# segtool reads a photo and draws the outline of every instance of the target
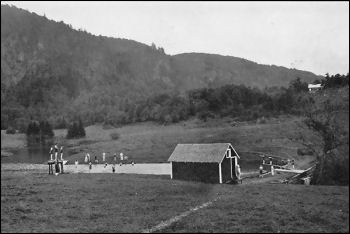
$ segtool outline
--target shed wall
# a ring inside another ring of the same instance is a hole
[[[183,162],[172,162],[172,167],[173,179],[185,180],[198,181],[212,183],[219,183],[219,168],[218,163],[203,163]]]
[[[224,183],[231,180],[232,179],[231,176],[231,162],[230,158],[226,158],[226,155],[223,160],[221,165],[222,169],[222,183]],[[232,170],[234,170],[234,166],[233,165]],[[233,163],[234,165],[234,162]]]

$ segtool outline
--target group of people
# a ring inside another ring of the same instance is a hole
[[[53,145],[55,146],[51,146],[49,153],[50,154],[50,158],[51,162],[53,160],[58,161],[58,160],[62,160],[63,162],[63,146],[60,147],[60,150],[57,144]],[[60,153],[60,159],[58,157],[59,155],[58,154]],[[53,158],[53,156],[55,156],[54,160]]]
[[[60,147],[60,149],[56,143],[55,145],[51,146],[50,149],[49,153],[50,155],[50,161],[54,161],[55,165],[55,173],[56,177],[59,173],[62,173],[63,168],[62,169],[61,169],[59,165],[59,161],[63,162],[63,146]],[[63,167],[63,164],[62,166]]]
[[[84,158],[84,162],[88,164],[89,164],[89,170],[93,169],[92,168],[92,159],[89,153],[86,153]],[[117,154],[115,153],[113,157],[112,172],[115,173],[115,166],[117,162]],[[119,165],[121,166],[123,165],[123,161],[128,159],[128,156],[126,156],[122,153],[120,153],[120,160]],[[102,162],[104,162],[104,168],[106,168],[108,164],[106,160],[106,154],[104,151],[102,154]],[[96,155],[94,158],[94,163],[96,164],[100,163]],[[77,168],[78,162],[78,160],[75,161],[76,168]],[[134,166],[134,161],[131,162],[132,166]]]
[[[55,169],[56,173],[54,174],[58,175],[60,172],[59,161],[63,162],[63,145],[59,148],[57,144],[56,144],[52,146],[51,147],[49,152],[50,156],[50,161],[54,161],[55,165]],[[92,159],[89,153],[85,154],[84,162],[88,164],[89,166],[89,170],[93,169],[92,168]],[[117,155],[116,152],[113,156],[112,172],[115,173],[115,166],[117,162]],[[128,156],[126,156],[122,153],[120,153],[120,160],[119,165],[122,166],[124,161],[128,159]],[[104,162],[104,168],[106,168],[108,164],[106,160],[106,154],[104,151],[102,154],[102,162]],[[94,163],[96,164],[100,163],[96,155],[94,158]],[[75,160],[75,167],[78,168],[78,164],[79,164],[78,160]],[[132,166],[134,166],[134,161],[131,161]]]

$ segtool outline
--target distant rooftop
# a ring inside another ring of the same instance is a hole
[[[322,85],[320,84],[308,84],[308,88],[310,89],[317,88],[322,88]]]

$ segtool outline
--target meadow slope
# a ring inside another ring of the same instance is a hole
[[[64,145],[67,150],[64,157],[72,162],[76,160],[83,164],[85,154],[89,152],[92,157],[97,156],[101,162],[103,152],[107,153],[107,161],[111,162],[113,159],[113,154],[122,152],[137,163],[165,163],[178,143],[201,143],[228,142],[232,144],[241,157],[242,170],[251,169],[258,169],[261,153],[269,154],[282,159],[296,159],[296,167],[304,169],[314,160],[314,156],[310,155],[301,156],[297,154],[297,149],[305,147],[300,143],[304,141],[318,143],[318,138],[303,123],[301,118],[285,116],[278,118],[273,118],[260,123],[258,122],[234,122],[231,118],[215,119],[210,119],[206,122],[201,121],[194,119],[174,124],[166,125],[161,125],[150,122],[139,123],[123,126],[119,128],[108,127],[100,125],[94,125],[86,127],[86,138],[69,140],[65,139],[66,130],[55,130],[56,141],[60,145]],[[7,135],[2,133],[2,150],[11,150],[14,136]],[[25,145],[25,138],[23,134],[15,134],[18,136],[17,141],[19,147]],[[120,136],[116,139],[112,139],[111,135],[116,133]]]

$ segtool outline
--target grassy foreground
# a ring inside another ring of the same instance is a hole
[[[212,206],[205,209],[200,210],[187,218],[175,223],[167,228],[162,230],[162,232],[199,232],[260,233],[309,233],[311,232],[332,233],[336,232],[349,233],[349,187],[314,186],[271,184],[261,184],[259,185],[248,185],[234,189],[225,195]]]
[[[26,171],[17,171],[1,170],[1,232],[139,232],[154,226],[194,207],[219,197],[211,206],[198,211],[162,230],[166,232],[278,232],[349,232],[349,187],[344,187],[261,184],[225,185],[218,185],[170,180],[168,176],[117,175],[107,174],[69,174],[57,176],[48,176],[45,171],[36,170]]]

